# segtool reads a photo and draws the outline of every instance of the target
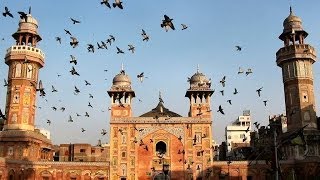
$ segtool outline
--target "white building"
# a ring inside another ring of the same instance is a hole
[[[238,117],[236,120],[226,127],[225,132],[227,148],[227,151],[228,153],[234,149],[238,147],[246,147],[250,145],[250,139],[251,125],[251,121],[250,110],[244,110],[243,113],[243,115]]]

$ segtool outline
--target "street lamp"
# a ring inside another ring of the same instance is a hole
[[[167,180],[167,178],[169,170],[169,164],[167,164],[163,163],[163,172],[165,176],[165,180]]]

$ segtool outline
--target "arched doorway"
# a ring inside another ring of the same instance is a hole
[[[170,180],[170,177],[169,176],[164,174],[165,173],[161,173],[157,174],[156,176],[154,176],[153,180]]]
[[[160,154],[165,154],[167,151],[167,146],[163,141],[159,141],[156,145],[156,152]]]
[[[14,177],[15,173],[13,169],[11,169],[8,174],[9,178],[9,180],[14,180]]]

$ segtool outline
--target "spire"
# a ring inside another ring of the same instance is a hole
[[[125,73],[123,62],[121,65],[121,69],[120,73],[122,74],[126,74]]]
[[[197,73],[199,73],[199,64],[197,64]]]
[[[161,91],[159,91],[159,102],[164,103],[164,102],[161,95]]]
[[[290,4],[290,15],[294,14],[293,13],[292,10],[292,6]]]
[[[31,5],[29,8],[29,14],[31,14]]]

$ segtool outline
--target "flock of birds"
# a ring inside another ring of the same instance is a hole
[[[106,50],[110,49],[112,45],[116,44],[116,38],[114,35],[110,34],[106,40],[101,40],[97,42],[93,43],[86,43],[86,50],[90,53],[94,53],[98,50],[102,49]],[[47,98],[46,100],[47,91],[50,91],[50,93],[58,93],[60,89],[57,89],[55,85],[51,84],[51,90],[43,86],[42,80],[39,80],[38,84],[34,85],[37,92],[39,92],[40,97],[45,98],[46,102],[48,102]],[[176,30],[175,25],[172,18],[165,14],[162,19],[160,23],[160,27],[164,29],[165,32],[172,31]],[[70,40],[67,44],[72,48],[79,48],[80,43],[79,38],[74,35],[70,29],[64,29],[65,36],[66,34]],[[71,54],[69,62],[71,67],[69,72],[71,76],[80,76],[80,72],[77,71],[78,61],[76,55]],[[124,9],[123,3],[119,0],[115,0],[113,4],[109,3],[109,0],[102,0],[100,4],[107,7],[111,9],[114,8]],[[70,123],[74,122],[74,116],[79,117],[83,115],[85,117],[90,117],[89,113],[86,110],[83,114],[77,113],[74,115],[70,114],[68,119],[66,121]],[[150,39],[150,35],[143,29],[141,29],[142,42],[148,42]],[[240,66],[237,74],[244,74],[248,76],[253,73],[251,67],[244,71]],[[63,106],[59,107],[53,105],[49,106],[52,111],[59,111],[64,112],[67,108]],[[7,6],[2,14],[5,17],[9,17],[14,18],[14,16],[11,12]],[[142,83],[146,77],[143,71],[136,75],[137,79]],[[136,47],[132,44],[128,44],[127,51],[131,53],[136,53]],[[74,85],[73,95],[80,95],[82,90],[76,85]],[[60,36],[56,36],[55,40],[59,45],[65,42],[64,37]],[[116,54],[124,54],[127,52],[122,48],[115,46]],[[74,25],[81,24],[80,20],[70,17],[71,24]],[[21,19],[27,20],[27,13],[20,11],[18,13]],[[226,75],[219,82],[224,89],[227,82]],[[91,104],[89,100],[94,98],[91,92],[89,94],[88,108],[93,108],[92,102]],[[224,115],[226,113],[220,104],[217,111],[218,112]],[[260,98],[262,89],[264,87],[261,87],[255,90]],[[235,45],[236,51],[241,51],[244,49],[239,45]],[[181,24],[181,30],[187,30],[188,26],[185,24]],[[49,126],[55,122],[47,118],[46,122]],[[0,116],[2,119],[6,119],[5,114],[0,110]],[[88,80],[84,80],[85,86],[91,86],[91,84]],[[234,88],[233,94],[236,95],[240,93],[237,88]],[[106,135],[107,133],[106,129],[101,129],[101,135]],[[81,132],[86,132],[86,128],[80,127]],[[8,86],[8,83],[6,79],[4,79],[4,86]],[[225,94],[223,89],[219,91],[223,97]],[[227,103],[232,105],[232,100],[228,98]],[[264,106],[267,106],[267,100],[263,100]],[[62,76],[59,72],[57,75],[58,78]],[[109,70],[105,69],[102,71],[106,72]],[[35,106],[40,109],[43,107]],[[142,102],[140,98],[138,102]],[[105,112],[105,109],[100,111]],[[31,9],[29,9],[30,14]],[[25,62],[28,63],[28,60]]]

